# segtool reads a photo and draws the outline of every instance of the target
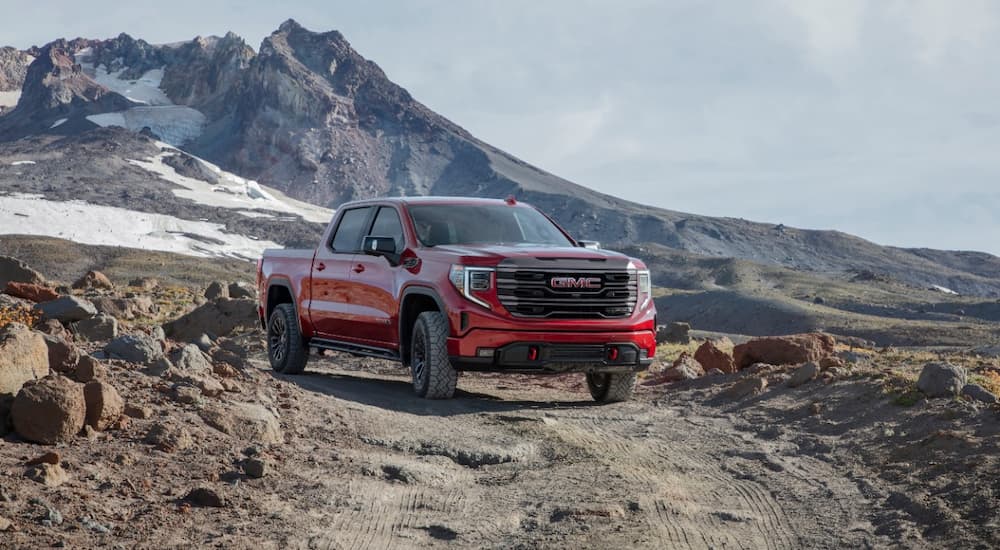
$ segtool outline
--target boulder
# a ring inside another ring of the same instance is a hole
[[[731,399],[740,399],[761,393],[768,385],[767,379],[763,377],[751,377],[738,381],[723,393],[724,396]]]
[[[994,394],[979,384],[967,384],[961,389],[961,394],[973,400],[992,405],[998,403],[998,397]]]
[[[187,429],[169,424],[157,422],[151,426],[145,437],[145,442],[152,445],[157,449],[164,452],[175,452],[184,450],[193,446],[194,441]]]
[[[666,343],[681,344],[686,344],[690,343],[690,332],[691,328],[689,323],[681,322],[671,322],[670,324],[658,327],[656,340],[658,344]]]
[[[59,294],[52,289],[43,285],[11,281],[7,283],[4,293],[9,295],[27,300],[36,303],[52,301],[58,298]]]
[[[68,481],[69,476],[59,463],[51,464],[46,462],[35,465],[26,470],[25,477],[49,487],[56,487]]]
[[[247,329],[253,329],[258,327],[259,323],[257,316],[257,305],[254,300],[221,298],[204,304],[187,314],[162,326],[167,336],[178,341],[191,342],[203,334],[207,334],[211,337],[216,337],[228,335],[238,328]]]
[[[819,360],[818,365],[821,370],[826,370],[832,368],[842,368],[846,366],[845,361],[838,356],[828,356],[823,358]]]
[[[733,351],[734,361],[737,369],[741,369],[753,364],[760,362],[776,365],[800,364],[819,360],[834,353],[835,340],[832,336],[820,333],[809,333],[786,336],[757,338],[736,346]]]
[[[121,336],[108,343],[104,350],[109,357],[143,365],[150,365],[164,356],[160,343],[148,335],[140,333],[138,334]]]
[[[150,291],[158,288],[160,283],[157,279],[148,277],[142,277],[133,279],[128,283],[129,287],[136,288],[142,291]]]
[[[257,297],[255,288],[251,284],[243,282],[235,282],[228,285],[229,297],[236,299],[251,299],[256,300]]]
[[[105,431],[115,423],[124,412],[124,402],[116,389],[106,381],[95,380],[87,383],[84,387],[84,394],[86,405],[86,424],[99,431]]]
[[[26,264],[18,259],[7,256],[0,256],[0,288],[6,288],[9,282],[27,283],[32,284],[41,285],[45,284],[45,280],[40,273],[32,269]]]
[[[72,324],[71,328],[74,334],[80,339],[84,341],[100,341],[112,339],[118,337],[118,323],[115,318],[103,313],[99,314],[89,319],[82,320]]]
[[[153,409],[148,406],[126,404],[124,410],[124,414],[132,418],[139,419],[148,419],[152,417],[153,413]]]
[[[80,357],[75,369],[74,377],[77,382],[86,383],[96,380],[105,378],[107,375],[107,370],[99,360],[89,355],[84,355]]]
[[[201,412],[202,419],[210,426],[222,432],[247,441],[262,444],[273,444],[282,442],[282,436],[278,420],[269,410],[258,404],[246,403],[234,403],[226,405],[221,404],[208,407]]]
[[[227,506],[227,502],[225,498],[219,494],[216,490],[206,487],[198,487],[188,492],[184,500],[196,506],[205,507],[223,507]]]
[[[49,319],[35,325],[38,331],[49,335],[58,337],[68,341],[71,339],[71,335],[61,323],[53,319]]]
[[[210,337],[206,334],[202,334],[195,339],[191,341],[195,345],[203,352],[207,353],[212,349],[214,345]]]
[[[38,304],[34,307],[42,314],[43,319],[53,319],[65,324],[83,320],[92,317],[98,313],[93,304],[87,300],[73,296],[63,296],[55,300]]]
[[[82,277],[72,284],[72,288],[82,290],[112,290],[114,287],[109,278],[101,272],[92,270],[88,272]]]
[[[176,350],[170,355],[170,359],[173,365],[179,370],[188,374],[206,374],[212,372],[212,364],[210,359],[194,344],[188,344]]]
[[[692,380],[704,376],[705,372],[701,364],[688,354],[685,351],[671,366],[654,376],[646,385],[653,385],[684,380]]]
[[[796,369],[789,378],[786,383],[787,387],[794,388],[800,386],[816,378],[820,372],[820,367],[814,362],[808,362]]]
[[[230,298],[229,287],[218,281],[214,281],[209,285],[204,293],[204,297],[209,300],[215,300],[221,298]]]
[[[11,408],[11,416],[15,430],[23,439],[44,444],[54,444],[70,440],[83,428],[86,416],[86,401],[84,395],[83,386],[61,376],[56,375],[26,384],[16,396]]]
[[[81,355],[75,346],[62,338],[46,334],[41,334],[47,346],[49,368],[54,371],[61,373],[70,373],[74,371]]]
[[[32,331],[24,325],[13,323],[0,329],[0,395],[18,393],[26,382],[42,378],[49,374],[49,366],[48,347],[42,334]]]
[[[732,348],[732,342],[727,338],[724,337],[720,339],[705,341],[695,352],[694,359],[700,363],[705,370],[717,369],[727,373],[732,373],[737,371],[735,366],[733,357],[728,350]]]
[[[191,375],[174,376],[172,379],[176,381],[181,385],[187,385],[197,388],[205,397],[216,397],[224,393],[225,389],[220,382],[208,375],[203,376]]]
[[[925,365],[920,373],[917,383],[918,389],[930,397],[953,397],[958,395],[966,384],[967,380],[967,375],[964,368],[944,362],[932,362]]]
[[[257,457],[245,459],[243,465],[244,473],[250,478],[258,479],[263,477],[268,474],[269,464],[265,459]]]

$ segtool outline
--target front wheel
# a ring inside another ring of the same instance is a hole
[[[594,400],[601,403],[609,403],[627,401],[633,397],[637,381],[637,373],[631,372],[629,373],[586,373],[586,379],[588,388]]]
[[[293,305],[289,303],[283,303],[276,306],[272,312],[267,324],[267,343],[269,360],[273,370],[285,374],[299,374],[304,370],[308,357],[308,351],[304,343],[299,326],[297,314]]]
[[[453,397],[457,384],[458,373],[450,363],[447,352],[447,339],[449,332],[448,321],[444,314],[435,311],[420,313],[414,326],[410,355],[410,364],[414,390],[417,395],[429,399],[449,399]]]

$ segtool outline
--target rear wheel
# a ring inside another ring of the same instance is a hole
[[[410,364],[414,390],[417,395],[429,399],[448,399],[453,397],[457,384],[458,373],[451,365],[447,353],[448,321],[444,314],[434,311],[419,314],[414,326],[410,354]]]
[[[608,403],[626,401],[633,397],[637,381],[637,373],[631,372],[629,373],[586,373],[586,379],[588,388],[594,400],[601,403]]]
[[[302,337],[298,322],[297,314],[293,305],[289,303],[283,303],[276,306],[272,312],[267,324],[267,337],[268,355],[272,369],[279,373],[290,374],[298,374],[304,370],[308,357],[308,351]]]

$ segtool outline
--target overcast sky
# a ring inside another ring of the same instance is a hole
[[[253,46],[290,16],[311,30],[340,30],[361,54],[373,60],[418,99],[485,140],[547,170],[581,184],[639,202],[683,211],[850,232],[883,244],[1000,251],[1000,2],[985,0],[738,0],[709,2],[698,0],[618,1],[550,0],[365,2],[156,0],[63,2],[0,0],[17,6],[6,10],[0,40],[22,48],[60,37],[111,37],[122,31],[158,44],[234,30]]]

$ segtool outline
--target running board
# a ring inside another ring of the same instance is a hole
[[[311,347],[328,350],[344,352],[362,356],[373,357],[397,361],[401,360],[398,352],[389,349],[370,346],[320,338],[311,338],[308,344]]]

